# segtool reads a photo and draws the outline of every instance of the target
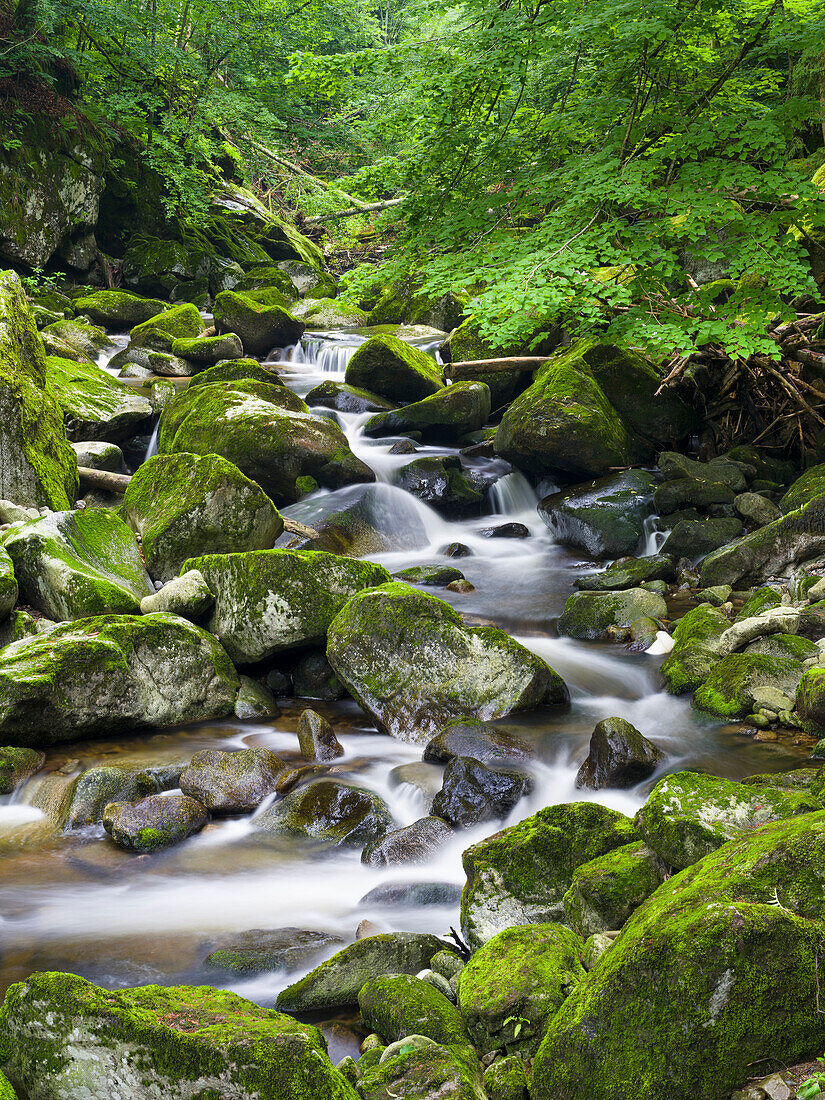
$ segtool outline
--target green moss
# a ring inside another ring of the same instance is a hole
[[[782,601],[781,594],[774,588],[764,586],[753,591],[743,605],[736,617],[735,621],[739,622],[743,620],[760,614],[775,607],[781,606]]]
[[[255,825],[267,833],[317,841],[338,846],[362,848],[388,831],[395,824],[387,804],[374,792],[350,785],[329,780],[319,780],[290,792],[273,807],[256,817]]]
[[[263,366],[254,359],[242,358],[219,363],[200,372],[192,378],[188,386],[189,390],[205,385],[213,385],[219,382],[250,381],[257,381],[278,386],[284,386],[276,371]]]
[[[636,816],[635,825],[649,846],[673,867],[684,868],[719,848],[723,844],[767,822],[817,811],[821,805],[812,794],[802,791],[750,787],[713,776],[684,771],[666,777],[658,782]]]
[[[365,1026],[376,1032],[389,1044],[413,1034],[422,1035],[462,1055],[464,1059],[477,1063],[469,1034],[459,1009],[429,983],[411,975],[372,977],[359,992],[358,1003]]]
[[[304,322],[291,315],[283,305],[257,301],[251,294],[241,294],[234,291],[223,291],[216,296],[213,310],[216,328],[222,333],[231,332],[240,337],[247,354],[264,355],[276,346],[283,347],[298,341],[304,330]],[[269,298],[278,295],[277,291],[257,293]]]
[[[580,866],[574,871],[570,888],[562,898],[567,922],[584,939],[596,933],[619,929],[636,909],[652,894],[665,879],[667,866],[647,844],[634,843],[616,849]]]
[[[43,753],[27,748],[5,747],[0,749],[0,795],[10,795],[18,785],[37,771],[44,764],[45,757]]]
[[[558,621],[557,628],[560,635],[581,639],[596,640],[625,636],[632,623],[643,617],[661,619],[667,616],[667,606],[662,597],[646,589],[633,588],[618,592],[576,592],[566,600],[564,611]]]
[[[815,1011],[819,1000],[816,960],[822,950],[824,896],[821,870],[825,856],[825,813],[773,823],[730,843],[663,884],[629,921],[614,945],[567,1000],[553,1020],[533,1066],[530,1085],[534,1097],[597,1097],[601,1100],[662,1100],[716,1100],[727,1095],[768,1058],[790,1065],[820,1049],[825,1041],[825,1019]]]
[[[29,305],[18,277],[12,272],[0,273],[0,437],[4,458],[0,466],[0,497],[22,505],[46,506],[57,509],[69,508],[74,502],[78,485],[76,458],[66,438],[62,412],[55,393],[49,382],[44,352]]]
[[[230,1089],[238,1096],[256,1095],[261,1100],[356,1100],[356,1093],[329,1061],[324,1040],[316,1029],[227,992],[205,987],[146,987],[109,992],[71,974],[42,973],[10,988],[0,1014],[6,1070],[12,1080],[27,1090],[104,1100],[115,1090],[127,1095],[138,1092],[216,1100]]]
[[[49,380],[62,410],[68,438],[73,441],[104,440],[110,442],[117,442],[133,434],[142,421],[148,420],[152,413],[151,403],[128,386],[112,378],[111,374],[92,363],[74,362],[64,358],[49,356],[46,360]]]
[[[112,343],[103,329],[72,319],[63,319],[46,327],[41,334],[44,339],[52,337],[74,349],[80,355],[92,361],[98,353]]]
[[[486,1071],[484,1077],[484,1084],[489,1100],[528,1100],[527,1085],[527,1076],[523,1061],[519,1056],[511,1055],[494,1062]]]
[[[345,374],[345,382],[349,385],[365,389],[394,401],[416,402],[436,393],[444,387],[441,370],[432,357],[391,335],[373,336],[359,347],[348,363]]]
[[[489,418],[491,409],[490,390],[486,383],[470,382],[458,382],[445,389],[420,401],[405,406],[401,409],[378,414],[370,418],[364,428],[365,434],[374,437],[420,431],[425,439],[447,442],[454,442],[467,433],[483,427]]]
[[[553,922],[511,927],[500,932],[481,946],[466,964],[459,977],[457,993],[460,1010],[476,1049],[483,1055],[495,1050],[520,1051],[529,1056],[535,1051],[550,1019],[585,973],[579,958],[584,946],[582,939],[568,928]]]
[[[779,502],[779,507],[783,513],[788,513],[808,503],[815,498],[825,495],[825,464],[820,464],[809,468],[789,487]]]
[[[548,807],[518,824],[502,831],[471,847],[463,853],[463,864],[467,879],[461,902],[462,930],[469,944],[477,946],[502,929],[515,925],[564,919],[563,897],[570,886],[575,869],[606,853],[638,840],[638,835],[630,819],[615,811],[594,803],[580,802]]]
[[[294,285],[288,274],[275,266],[261,263],[249,270],[235,289],[241,293],[248,293],[255,290],[273,288],[280,292],[281,297],[285,303],[296,300],[297,294]]]
[[[158,351],[170,352],[175,341],[182,338],[199,336],[203,330],[203,322],[199,311],[195,305],[190,303],[183,303],[169,308],[133,328],[130,333],[132,347],[145,347]]]
[[[402,1097],[406,1100],[430,1100],[434,1097],[447,1097],[451,1100],[487,1100],[487,1095],[482,1086],[480,1073],[475,1065],[470,1065],[452,1049],[439,1045],[429,1045],[422,1049],[420,1036],[416,1041],[411,1036],[409,1049],[403,1046],[397,1053],[372,1065],[364,1065],[367,1055],[363,1056],[358,1065],[364,1069],[357,1086],[361,1100],[387,1100],[394,1097]]]
[[[734,653],[725,657],[714,666],[696,692],[694,699],[694,706],[722,718],[742,719],[754,711],[754,690],[765,687],[773,687],[793,696],[802,673],[802,666],[798,661],[788,658],[774,658],[765,654],[743,653]]]
[[[677,624],[673,632],[674,648],[663,663],[661,671],[668,690],[673,694],[682,694],[696,689],[702,684],[718,661],[716,650],[718,640],[731,623],[723,613],[707,604],[702,604],[687,613]]]
[[[122,290],[99,290],[90,294],[84,295],[74,300],[73,305],[78,313],[88,315],[94,323],[113,329],[130,329],[149,320],[168,308],[168,304],[160,299],[143,298]]]

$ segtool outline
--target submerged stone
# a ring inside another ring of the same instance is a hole
[[[338,947],[342,942],[338,936],[317,930],[296,928],[284,928],[273,930],[249,930],[234,937],[232,941],[213,950],[204,960],[206,966],[232,974],[251,975],[271,972],[297,970],[329,948]]]

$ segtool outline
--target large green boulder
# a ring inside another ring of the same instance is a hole
[[[195,386],[177,395],[166,404],[161,415],[158,438],[158,453],[221,454],[260,486],[277,505],[296,501],[301,495],[300,479],[311,477],[329,489],[376,479],[372,470],[352,453],[344,433],[333,421],[312,415],[303,401],[283,386],[259,381],[229,381]]]
[[[206,1100],[214,1097],[265,1100],[358,1100],[354,1089],[329,1061],[323,1036],[314,1028],[224,990],[207,987],[145,987],[107,991],[73,974],[37,973],[9,988],[0,1016],[0,1062],[13,1084],[34,1100],[65,1100],[83,1097],[92,1100],[128,1096],[132,1100]]]
[[[563,899],[566,921],[584,940],[594,934],[620,929],[631,914],[667,879],[668,866],[660,856],[644,843],[636,842],[616,849],[580,866],[574,871],[571,884]]]
[[[168,296],[176,286],[198,280],[206,281],[213,261],[208,251],[199,245],[190,246],[178,240],[165,239],[136,233],[129,241],[124,257],[122,266],[124,281],[128,287],[148,294]]]
[[[0,273],[0,456],[0,498],[24,505],[62,509],[73,506],[78,486],[77,462],[65,434],[62,410],[50,381],[43,346],[38,334],[34,318],[18,276],[10,271]]]
[[[394,402],[418,402],[444,389],[441,369],[432,357],[392,335],[373,336],[359,347],[347,364],[344,381],[349,385],[369,391]]]
[[[458,1009],[445,996],[426,981],[408,974],[385,971],[385,975],[373,977],[361,989],[358,1000],[364,1024],[388,1043],[396,1042],[413,1034],[420,1035],[447,1047],[471,1064],[477,1062],[466,1025]]]
[[[385,583],[390,576],[381,565],[322,552],[289,550],[263,550],[232,554],[213,554],[187,559],[182,570],[199,569],[217,598],[206,624],[207,628],[219,638],[234,661],[240,664],[253,663],[285,650],[324,642],[330,625],[350,598],[360,591]]]
[[[818,736],[825,732],[825,668],[817,666],[804,671],[796,690],[795,711],[805,724],[805,728],[811,733]]]
[[[276,1001],[278,1008],[292,1012],[301,1012],[355,1005],[362,987],[371,979],[390,974],[414,974],[428,967],[433,956],[444,949],[444,943],[432,934],[405,932],[381,934],[362,938],[347,946],[280,993]]]
[[[639,839],[633,824],[625,815],[596,803],[580,802],[547,807],[520,823],[475,844],[463,853],[463,864],[467,879],[461,902],[462,931],[469,945],[477,947],[501,930],[516,925],[565,920],[563,898],[570,886],[575,869],[606,853]]]
[[[661,671],[668,691],[675,695],[693,691],[705,680],[719,659],[717,650],[720,637],[730,626],[730,620],[720,611],[708,604],[702,604],[686,613],[678,622],[673,633],[673,649],[663,663]]]
[[[143,348],[166,353],[171,353],[172,344],[178,339],[199,336],[203,330],[203,321],[197,307],[190,303],[182,303],[170,307],[146,321],[132,328],[130,334],[130,347]]]
[[[539,503],[539,514],[561,544],[583,550],[593,557],[614,559],[635,553],[643,535],[645,518],[651,514],[655,479],[651,473],[639,470],[629,470],[599,479],[583,486],[577,486],[547,496]]]
[[[735,585],[742,583],[757,584],[770,577],[781,574],[789,566],[816,556],[825,552],[825,496],[814,496],[811,500],[778,519],[707,555],[701,563],[700,572],[702,586],[707,587],[724,583]]]
[[[547,1023],[585,973],[579,958],[585,944],[579,935],[558,923],[540,923],[510,927],[498,933],[479,948],[460,972],[457,990],[459,1008],[476,1049],[483,1055],[495,1050],[520,1051],[529,1056],[533,1054],[545,1032]]]
[[[264,366],[254,359],[246,358],[240,358],[224,361],[200,371],[190,379],[188,386],[189,390],[205,385],[210,385],[219,382],[256,381],[269,383],[278,386],[284,386],[277,370]]]
[[[770,710],[775,697],[786,704],[779,709],[790,709],[803,671],[802,662],[790,657],[773,657],[763,653],[732,653],[715,663],[694,694],[694,706],[724,719],[741,719],[766,705]]]
[[[255,826],[269,835],[302,839],[330,845],[362,848],[385,834],[394,824],[391,812],[382,798],[372,791],[346,783],[320,779],[291,791],[270,808],[255,818]]]
[[[80,320],[67,318],[62,318],[44,328],[41,333],[47,352],[49,352],[53,342],[70,358],[82,361],[93,361],[102,350],[113,344],[103,329]]]
[[[106,371],[92,363],[75,362],[64,358],[49,356],[47,362],[49,379],[63,413],[67,437],[73,441],[88,441],[101,440],[115,443],[134,434],[142,423],[152,416],[152,406],[149,400],[113,377]]]
[[[820,464],[809,468],[789,486],[779,502],[780,510],[784,513],[794,511],[800,507],[809,503],[815,498],[825,495],[825,464]]]
[[[142,598],[152,594],[154,589],[146,572],[134,534],[121,519],[107,509],[86,509],[67,512],[56,512],[13,529],[5,539],[5,548],[14,563],[15,574],[25,601],[49,618],[62,621],[100,614],[137,612]]]
[[[597,1100],[724,1100],[760,1065],[795,1063],[822,1049],[825,1038],[825,1017],[818,1011],[821,998],[818,970],[825,928],[821,871],[825,854],[825,812],[770,824],[726,845],[664,883],[630,919],[611,948],[570,995],[551,1022],[533,1065],[529,1091],[536,1100],[571,1100],[582,1096]]]
[[[821,803],[810,792],[748,786],[713,776],[684,771],[666,777],[657,783],[635,818],[636,829],[649,846],[670,865],[680,869],[691,865],[730,840],[739,838],[743,833],[775,820],[813,812],[821,809]]]
[[[209,821],[209,812],[200,802],[182,794],[151,794],[132,802],[110,802],[104,808],[102,818],[103,827],[118,848],[140,854],[148,854],[177,844],[202,830]]]
[[[563,474],[574,477],[596,477],[607,474],[612,468],[627,466],[649,458],[652,449],[623,420],[595,378],[582,353],[582,344],[558,352],[537,371],[533,384],[513,402],[503,415],[494,443],[496,452],[519,468],[541,475]]]
[[[462,436],[483,427],[489,418],[491,408],[489,387],[479,382],[457,382],[433,395],[394,411],[383,412],[371,417],[364,428],[365,434],[372,437],[419,432],[426,441],[453,443]]]
[[[330,625],[327,641],[327,656],[339,679],[380,728],[403,740],[425,740],[433,737],[449,720],[464,715],[489,720],[549,703],[565,703],[570,698],[563,680],[546,663],[503,632],[493,627],[467,627],[451,605],[402,583],[392,582],[355,595]]]
[[[239,337],[247,354],[264,356],[275,347],[285,347],[298,341],[303,333],[305,326],[303,321],[293,316],[282,305],[260,302],[249,296],[232,291],[224,291],[217,295],[214,306],[215,325],[219,333],[234,333]]]
[[[594,640],[619,639],[624,638],[633,622],[642,617],[661,619],[667,616],[667,606],[663,598],[656,593],[643,588],[631,588],[623,591],[607,592],[575,592],[568,598],[557,626],[560,635],[579,639]]]
[[[211,634],[172,614],[155,614],[146,616],[106,615],[61,624],[46,633],[18,641],[0,650],[0,743],[36,747],[119,733],[139,727],[160,727],[219,718],[232,712],[238,688],[238,678],[228,656]]]
[[[146,567],[152,577],[165,582],[178,574],[187,559],[203,554],[224,554],[271,548],[283,529],[283,520],[269,498],[259,486],[244,475],[235,465],[219,455],[166,454],[153,456],[139,467],[129,482],[120,513],[123,519],[140,537]]]
[[[488,1100],[488,1095],[482,1086],[480,1072],[476,1060],[419,1035],[411,1035],[386,1048],[378,1064],[366,1066],[356,1085],[361,1100],[416,1100],[436,1098],[440,1100]]]
[[[77,314],[90,316],[91,321],[108,329],[121,330],[129,330],[147,321],[168,308],[168,303],[159,299],[144,298],[125,291],[109,289],[110,290],[97,290],[73,300],[73,304]]]

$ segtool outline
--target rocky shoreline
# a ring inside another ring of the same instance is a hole
[[[426,796],[427,814],[405,825],[386,798],[334,771],[344,751],[321,705],[302,707],[289,757],[260,746],[201,749],[165,767],[102,765],[74,771],[49,837],[95,827],[136,860],[174,849],[218,819],[246,820],[262,836],[355,853],[367,867],[424,866],[463,830],[509,822],[534,789],[531,742],[496,723],[519,714],[561,715],[571,703],[566,680],[523,642],[432,594],[473,592],[458,563],[473,552],[461,542],[446,543],[435,562],[394,571],[368,559],[393,545],[360,496],[339,503],[335,492],[372,486],[377,474],[355,451],[336,414],[362,414],[366,438],[393,439],[400,487],[443,517],[482,516],[494,484],[518,469],[544,489],[538,512],[558,544],[586,556],[557,625],[559,637],[663,655],[662,683],[702,712],[764,742],[791,744],[803,767],[734,781],[693,770],[673,771],[670,749],[612,713],[598,721],[575,781],[583,800],[547,807],[465,848],[459,929],[386,933],[367,926],[352,944],[310,929],[255,930],[214,947],[205,962],[218,975],[303,970],[342,947],[282,991],[273,1009],[212,986],[103,988],[75,974],[34,972],[8,989],[0,1020],[0,1097],[270,1097],[274,1100],[541,1100],[728,1099],[759,1066],[769,1072],[816,1057],[824,1042],[818,970],[825,926],[821,868],[825,838],[825,588],[824,464],[800,471],[749,446],[699,460],[686,456],[697,418],[642,357],[591,341],[560,348],[530,379],[498,373],[446,384],[442,365],[411,342],[439,331],[382,326],[388,302],[336,305],[337,286],[293,229],[290,254],[190,279],[191,301],[167,301],[169,258],[159,245],[133,257],[130,291],[85,287],[27,295],[14,272],[0,277],[0,794],[13,800],[57,746],[208,721],[276,719],[284,698],[353,700],[369,729],[421,747],[423,771],[406,773]],[[356,328],[363,338],[343,376],[297,397],[268,353],[299,341],[306,328]],[[332,1063],[321,1031],[296,1017],[337,1010],[360,1014],[361,1056]],[[473,332],[459,302],[417,303],[417,325],[451,321],[445,353],[459,358]],[[590,791],[643,791],[635,817],[592,801]],[[317,520],[299,536],[291,512],[308,498],[322,502]],[[749,1086],[737,1097],[794,1096],[787,1082]],[[530,532],[516,521],[483,528],[483,536],[517,540]],[[129,332],[105,370],[96,359]],[[91,485],[88,471],[123,479]]]

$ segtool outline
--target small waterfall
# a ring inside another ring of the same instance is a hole
[[[110,342],[106,347],[99,352],[96,359],[96,365],[115,376],[119,375],[120,367],[111,368],[109,365],[112,359],[129,345],[130,339],[129,335],[110,335],[108,338]]]
[[[145,456],[144,461],[146,461],[158,453],[157,445],[159,428],[159,420],[158,420],[151,435]]]
[[[309,332],[304,335],[300,343],[287,347],[280,352],[278,361],[311,366],[319,373],[343,376],[348,362],[359,346],[365,342],[366,338],[349,334],[345,336],[322,335]]]
[[[643,526],[643,536],[644,540],[643,553],[646,556],[658,554],[661,548],[668,536],[670,530],[657,530],[655,527],[657,517],[653,516],[649,516],[645,518]]]
[[[490,498],[493,514],[501,516],[514,517],[528,513],[531,519],[535,519],[535,513],[538,502],[537,494],[525,476],[519,471],[515,470],[498,479],[490,488]]]

